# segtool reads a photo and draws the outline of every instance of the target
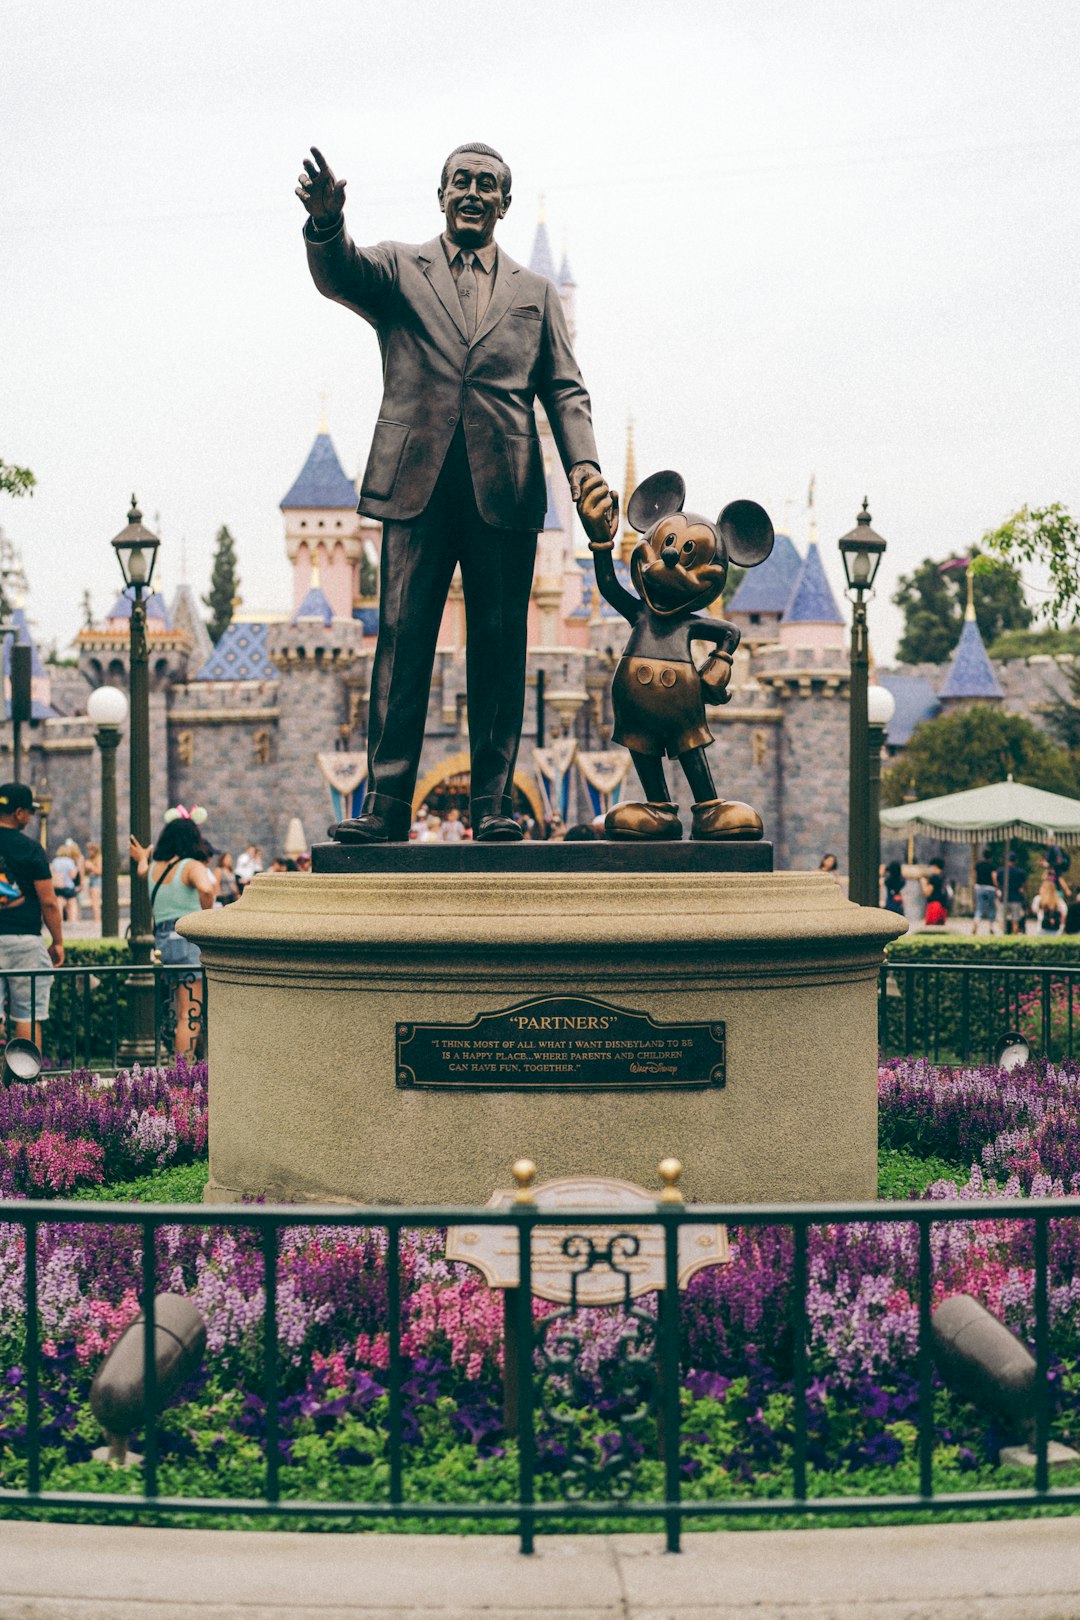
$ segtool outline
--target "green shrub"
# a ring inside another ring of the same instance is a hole
[[[1080,1053],[1080,982],[1057,976],[1050,983],[1050,1021],[1048,1033],[1043,1032],[1043,971],[1061,968],[1080,968],[1080,937],[992,936],[913,935],[897,941],[887,949],[887,967],[926,967],[920,971],[887,974],[884,1003],[879,1020],[879,1041],[885,1054],[924,1055],[939,1061],[991,1061],[995,1044],[1008,1030],[1019,1030],[1037,1051],[1054,1058]],[[1031,971],[994,973],[997,967]],[[979,970],[966,976],[960,970],[967,966]]]
[[[1021,935],[1001,936],[917,933],[904,936],[888,945],[886,953],[889,960],[906,961],[946,962],[958,965],[970,962],[982,965],[1004,965],[1012,963],[1034,967],[1068,966],[1080,968],[1080,935],[1058,936]]]

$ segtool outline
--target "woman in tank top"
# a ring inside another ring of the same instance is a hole
[[[175,1048],[178,1054],[194,1055],[201,1034],[202,1018],[201,975],[197,972],[202,958],[198,947],[176,932],[177,920],[198,910],[212,908],[216,895],[216,884],[207,864],[211,853],[199,829],[206,812],[187,811],[181,807],[167,814],[165,826],[152,850],[130,837],[130,850],[137,863],[137,876],[150,882],[155,945],[163,965],[181,970],[177,975]]]

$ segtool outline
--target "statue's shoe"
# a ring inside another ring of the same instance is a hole
[[[494,813],[482,816],[474,834],[476,841],[489,842],[514,842],[523,840],[523,827],[511,817]]]
[[[674,803],[657,802],[653,803],[621,803],[610,809],[605,819],[605,833],[608,838],[624,840],[672,841],[682,839],[683,829]]]
[[[339,823],[332,836],[338,843],[380,843],[408,841],[413,807],[409,803],[381,793],[369,795],[362,812],[359,816]]]
[[[744,802],[715,799],[696,803],[692,811],[692,840],[747,841],[762,839],[763,823],[757,812]]]

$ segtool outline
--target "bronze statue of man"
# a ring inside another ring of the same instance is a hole
[[[575,360],[559,296],[550,281],[518,264],[494,244],[495,227],[511,205],[511,170],[494,149],[475,141],[453,150],[443,167],[438,195],[446,230],[422,247],[386,241],[369,248],[356,247],[343,223],[345,188],[315,147],[296,188],[309,216],[304,229],[309,267],[318,290],[363,317],[378,333],[385,391],[361,488],[359,512],[383,522],[379,629],[371,683],[368,792],[361,815],[337,828],[342,841],[381,842],[407,839],[441,614],[455,567],[460,563],[465,602],[468,716],[471,757],[471,817],[477,839],[510,841],[522,835],[512,816],[513,778],[524,709],[527,612],[538,537],[546,512],[546,476],[534,413],[535,398],[544,405],[576,501],[585,477],[599,467],[588,396]]]

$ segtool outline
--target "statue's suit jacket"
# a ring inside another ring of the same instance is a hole
[[[305,228],[309,267],[319,292],[358,313],[376,329],[382,356],[384,395],[361,488],[359,511],[369,517],[409,522],[426,508],[458,425],[462,423],[477,506],[485,522],[499,529],[538,531],[543,527],[547,504],[545,469],[534,414],[534,398],[541,399],[565,469],[583,460],[599,464],[592,427],[590,401],[575,360],[559,296],[550,281],[516,263],[500,248],[491,300],[471,342],[441,238],[417,247],[388,241],[369,248],[357,248],[343,225],[330,236]]]

